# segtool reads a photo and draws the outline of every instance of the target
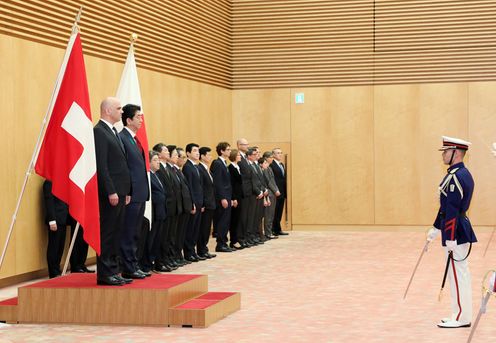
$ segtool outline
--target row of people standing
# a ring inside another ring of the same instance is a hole
[[[143,116],[139,106],[128,104],[122,108],[118,99],[109,97],[102,102],[100,107],[101,117],[94,129],[100,209],[101,253],[97,258],[97,284],[118,286],[150,276],[152,271],[167,272],[186,264],[216,257],[207,249],[212,221],[217,242],[215,251],[220,252],[229,252],[257,244],[274,237],[271,231],[263,232],[261,226],[264,204],[269,205],[269,191],[256,163],[260,156],[257,149],[249,149],[246,140],[239,140],[240,160],[239,166],[242,194],[237,200],[233,194],[233,185],[227,161],[231,155],[231,147],[227,142],[220,143],[215,150],[220,157],[213,162],[211,149],[191,143],[183,149],[161,143],[155,145],[152,152],[145,152],[136,134],[143,122]],[[151,195],[153,207],[151,228],[144,218],[145,204]],[[151,163],[150,183],[152,192],[149,192],[145,158],[149,158]],[[238,224],[231,221],[232,207],[239,207]],[[114,126],[121,119],[125,128],[119,134]],[[279,226],[274,225],[274,234],[283,234]],[[231,245],[227,245],[229,229]],[[250,160],[245,169],[247,156]],[[275,217],[278,213],[276,200]],[[279,198],[284,193],[278,190]]]

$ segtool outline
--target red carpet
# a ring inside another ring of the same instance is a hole
[[[26,286],[27,287],[60,288],[106,288],[111,287],[115,289],[167,289],[199,277],[203,275],[158,274],[154,274],[150,277],[139,280],[135,280],[131,283],[123,286],[101,286],[96,283],[96,274],[75,273],[43,281]]]
[[[204,309],[225,299],[237,293],[233,292],[209,292],[198,297],[194,299],[190,300],[174,308],[178,309]]]
[[[16,297],[8,299],[7,299],[0,302],[0,306],[17,306],[18,304],[18,298]]]

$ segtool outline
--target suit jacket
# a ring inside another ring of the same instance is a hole
[[[195,204],[198,211],[203,207],[203,194],[202,181],[199,170],[198,170],[197,166],[193,164],[189,159],[184,165],[182,171],[187,181],[193,203]]]
[[[274,194],[279,190],[276,184],[273,171],[272,168],[269,167],[269,168],[263,170],[263,173],[265,180],[268,190]]]
[[[121,196],[131,195],[131,181],[124,148],[115,134],[106,123],[100,121],[94,126],[95,149],[96,155],[97,173],[99,196],[101,200],[108,201],[108,196],[115,193]]]
[[[250,165],[247,159],[243,157],[242,157],[238,165],[240,168],[241,175],[242,181],[242,186],[243,196],[244,198],[252,196],[252,178],[253,170]]]
[[[253,171],[252,176],[251,182],[252,180],[252,194],[254,195],[258,195],[266,190],[265,182],[261,168],[257,165],[254,163],[250,165],[250,167]]]
[[[180,181],[174,167],[167,163],[167,170],[169,171],[170,179],[171,177],[173,195],[172,196],[174,200],[176,207],[176,214],[178,214],[182,213],[182,209],[181,188]]]
[[[45,210],[45,223],[47,224],[51,221],[55,220],[58,225],[62,226],[71,225],[75,224],[75,222],[69,214],[68,208],[67,204],[53,195],[52,190],[52,182],[46,179],[43,185],[43,190]]]
[[[207,209],[214,210],[216,207],[216,201],[214,189],[214,184],[210,174],[204,166],[200,164],[198,168],[201,177],[203,190],[203,206]]]
[[[182,205],[183,213],[188,213],[188,214],[192,211],[193,207],[193,202],[191,197],[191,193],[189,189],[187,180],[182,172],[182,171],[177,168],[175,168],[176,175],[180,178],[181,191],[182,199]]]
[[[150,179],[152,195],[152,213],[153,221],[165,220],[167,215],[166,208],[166,191],[164,186],[160,180],[158,174],[150,172]]]
[[[232,199],[240,201],[243,197],[242,182],[242,177],[240,173],[237,168],[236,169],[232,163],[228,166],[230,175],[232,191]]]
[[[227,199],[229,202],[232,198],[232,190],[230,173],[228,167],[224,163],[222,159],[218,158],[212,162],[210,169],[213,179],[216,200],[219,202],[223,199]]]
[[[166,191],[166,202],[165,204],[167,213],[170,217],[178,214],[177,209],[178,205],[177,204],[177,193],[174,192],[174,188],[172,179],[170,173],[162,163],[160,163],[160,168],[157,172],[158,176],[164,187]]]
[[[125,148],[127,159],[127,163],[131,179],[131,187],[132,191],[131,198],[131,202],[144,202],[149,200],[149,196],[148,177],[146,169],[145,157],[141,152],[138,147],[135,140],[128,130],[124,128],[119,134]]]
[[[286,186],[287,182],[286,181],[286,169],[283,175],[283,173],[275,160],[271,163],[270,167],[271,167],[274,174],[274,178],[277,186],[281,194],[281,197],[286,198],[286,190],[287,192]]]

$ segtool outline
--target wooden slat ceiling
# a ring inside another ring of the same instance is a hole
[[[496,80],[496,1],[488,0],[461,1],[457,0],[314,0],[232,0],[233,60],[233,88],[290,87],[410,83]]]
[[[84,53],[123,63],[129,44],[129,37],[132,32],[139,33],[136,54],[139,67],[232,89],[286,87],[303,87],[496,80],[496,0],[187,0],[0,0],[0,33],[11,35],[62,48],[66,45],[73,19],[80,5],[85,5],[81,25]]]
[[[84,53],[123,63],[129,46],[130,34],[134,32],[140,36],[136,45],[136,57],[138,66],[144,68],[224,87],[231,88],[231,5],[229,0],[188,1],[178,0],[121,0],[0,0],[0,33],[11,35],[62,48],[66,46],[74,18],[81,5],[85,6],[80,24]]]

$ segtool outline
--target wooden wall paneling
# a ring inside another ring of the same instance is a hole
[[[437,150],[441,144],[441,135],[467,137],[468,132],[467,101],[467,84],[428,84],[426,85],[376,86],[374,98],[375,166],[375,198],[376,224],[389,225],[431,225],[435,217],[438,203],[437,187],[447,168],[442,164],[441,153]]]
[[[63,55],[63,51],[56,49],[50,49],[40,44],[34,44],[24,40],[14,39],[12,48],[7,54],[13,56],[12,64],[7,65],[10,69],[6,74],[12,75],[13,97],[8,101],[14,104],[13,118],[15,118],[13,130],[8,133],[14,143],[14,149],[8,152],[15,158],[10,165],[12,176],[7,180],[15,180],[15,192],[10,194],[9,198],[11,203],[15,206],[33,152],[50,99]],[[15,225],[15,234],[16,240],[14,245],[9,245],[9,249],[14,249],[17,262],[15,271],[16,275],[37,269],[40,260],[44,260],[47,236],[43,222],[44,216],[41,210],[42,203],[41,188],[42,179],[36,175],[33,171],[26,188]],[[47,61],[60,61],[48,66]]]
[[[13,165],[17,165],[17,156],[13,153],[16,143],[13,137],[7,134],[14,131],[16,124],[16,114],[13,100],[14,98],[14,85],[15,76],[10,71],[15,60],[15,56],[12,54],[4,53],[0,65],[0,72],[3,77],[0,86],[0,101],[3,105],[6,118],[3,129],[7,136],[4,136],[3,145],[3,149],[0,149],[0,158],[5,165],[10,167],[0,169],[0,204],[2,204],[2,214],[0,217],[0,240],[2,249],[7,237],[8,230],[15,207],[15,201],[11,195],[15,193],[20,189],[15,181],[17,172]],[[4,277],[15,274],[16,260],[16,251],[13,247],[17,244],[15,231],[11,239],[10,247],[7,251],[4,262],[0,271],[0,277]],[[14,38],[0,34],[0,51],[4,52],[13,50],[14,46]],[[27,168],[27,160],[24,167]]]
[[[292,104],[291,116],[292,124],[291,141],[293,160],[292,173],[292,193],[293,223],[297,225],[342,224],[373,223],[374,218],[373,199],[373,154],[370,150],[373,146],[373,133],[370,129],[373,124],[372,88],[367,87],[339,88],[294,89],[291,94],[301,91],[305,93],[305,104]]]
[[[288,142],[290,139],[290,107],[291,97],[289,89],[256,89],[254,90],[235,90],[232,92],[233,132],[234,139],[245,138],[250,141],[267,142]]]
[[[185,2],[174,0],[169,0],[162,2],[128,0],[124,1],[108,0],[3,0],[0,9],[0,33],[6,34],[62,48],[66,44],[74,18],[80,6],[84,6],[83,16],[80,23],[84,53],[120,63],[120,55],[125,52],[129,44],[129,37],[132,32],[138,33],[142,51],[137,57],[137,62],[140,67],[229,88],[231,81],[231,51],[230,2],[226,0],[199,2]]]
[[[327,1],[233,0],[232,13],[233,51],[233,89],[271,87],[311,87],[355,85],[423,83],[495,80],[495,38],[493,33],[495,24],[496,1],[486,0],[461,1],[455,0],[379,0],[371,1],[349,0]]]
[[[494,177],[496,170],[496,160],[491,152],[492,148],[491,144],[496,141],[496,118],[495,114],[496,106],[496,98],[494,95],[496,91],[496,84],[492,82],[469,83],[468,88],[469,107],[468,111],[469,115],[469,139],[472,143],[468,153],[469,162],[468,167],[474,178],[475,182],[475,187],[474,194],[469,215],[473,225],[483,225],[496,226],[496,221],[495,209],[496,203],[494,197],[495,190]]]

